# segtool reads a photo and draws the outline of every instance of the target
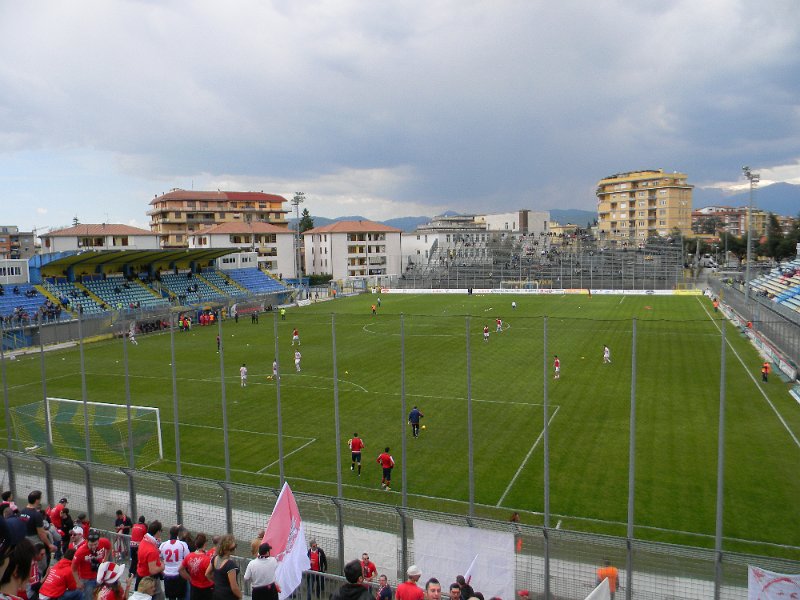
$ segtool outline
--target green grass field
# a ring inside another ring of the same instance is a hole
[[[336,494],[336,452],[340,452],[345,497],[400,504],[401,435],[407,436],[407,492],[412,506],[465,513],[468,499],[468,388],[472,399],[476,514],[504,519],[519,510],[525,523],[540,524],[543,507],[543,406],[545,377],[549,392],[551,525],[624,536],[627,509],[633,318],[637,324],[635,364],[637,409],[635,488],[636,537],[708,546],[714,533],[722,319],[702,297],[384,295],[378,315],[369,313],[376,296],[369,295],[289,309],[286,320],[277,322],[282,377],[280,386],[285,474],[296,491]],[[734,540],[797,545],[800,518],[793,504],[800,495],[800,408],[777,378],[761,385],[758,355],[735,328],[728,326],[726,356],[725,521],[726,548],[769,552]],[[277,385],[268,379],[275,354],[274,316],[262,315],[258,326],[245,319],[223,322],[224,362],[232,481],[278,486]],[[174,333],[183,475],[224,479],[220,356],[216,351],[217,327],[194,327],[190,333]],[[146,468],[175,472],[172,371],[169,333],[138,337],[138,346],[127,345],[131,403],[160,407],[166,459]],[[84,345],[87,400],[124,404],[126,397],[122,340],[108,340]],[[45,353],[48,396],[82,399],[79,351],[72,349]],[[42,401],[41,362],[37,353],[7,364],[7,382],[12,406]],[[396,461],[394,492],[382,492],[376,455],[389,445]],[[362,477],[352,474],[346,441],[356,430],[366,442]],[[425,413],[421,438],[413,440],[400,407],[403,388],[408,411],[415,403]],[[302,373],[294,372],[291,328],[301,331]],[[338,389],[341,435],[335,439],[334,387]],[[552,379],[552,355],[561,357],[561,379]],[[245,362],[249,370],[249,386],[240,388],[239,368]],[[602,345],[611,347],[613,364],[602,364]],[[333,330],[339,379],[334,386]],[[492,330],[488,344],[481,339],[484,323]],[[494,318],[504,319],[503,333],[495,333]]]

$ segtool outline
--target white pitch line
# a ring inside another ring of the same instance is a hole
[[[771,408],[798,448],[800,448],[800,442],[788,425],[782,416],[748,368],[744,361],[732,345],[729,339],[726,336],[726,343],[738,360],[747,374],[754,384],[766,402]],[[721,334],[721,329],[699,297],[695,297],[701,305],[711,321]]]
[[[543,437],[544,433],[543,429],[529,450],[504,492],[495,506],[499,508],[525,466],[528,460],[536,448]],[[556,406],[555,410],[548,421],[548,427],[552,422],[560,408],[559,406]]]
[[[308,442],[302,445],[289,453],[284,455],[284,459],[301,450],[308,446],[316,441],[316,438],[311,438]],[[281,461],[279,459],[267,465],[261,469],[256,473],[262,474],[268,469]]]
[[[229,428],[228,431],[232,433],[242,433],[258,435],[273,436],[277,436],[277,433],[254,431],[241,429]],[[223,430],[223,428],[218,426],[203,425],[184,422],[179,422],[179,426],[219,430]],[[283,437],[305,440],[310,440],[314,439],[307,436],[296,436],[283,434]],[[162,424],[167,424],[174,425],[174,421],[164,420],[163,419]],[[118,405],[123,407],[126,405]]]

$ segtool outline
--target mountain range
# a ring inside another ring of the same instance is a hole
[[[770,185],[756,188],[754,195],[754,207],[780,215],[797,217],[800,212],[800,185],[785,183],[776,183]],[[698,209],[706,206],[721,205],[736,207],[747,206],[749,202],[749,190],[733,193],[715,188],[706,188],[696,187],[693,192],[693,208]],[[577,209],[554,209],[549,211],[551,220],[563,225],[570,223],[582,226],[593,223],[597,216],[597,212]],[[407,232],[414,231],[418,226],[430,223],[433,217],[425,216],[386,219],[381,223]],[[323,226],[337,221],[368,220],[360,216],[345,216],[334,218],[328,218],[312,215],[315,227]],[[454,216],[460,214],[453,211],[446,211],[443,216]],[[289,219],[290,227],[294,227],[294,219]]]

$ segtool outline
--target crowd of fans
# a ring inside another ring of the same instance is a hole
[[[10,492],[3,492],[0,510],[0,600],[209,600],[241,600],[243,596],[242,582],[249,583],[252,600],[277,600],[281,590],[276,580],[277,560],[271,556],[271,546],[263,541],[264,531],[259,531],[250,546],[251,559],[242,575],[234,553],[237,547],[236,539],[229,534],[209,538],[204,532],[193,535],[182,525],[174,525],[165,532],[160,520],[148,521],[141,515],[135,524],[121,509],[116,512],[113,541],[92,527],[84,512],[72,517],[65,497],[52,507],[42,508],[42,491],[35,490],[28,495],[27,504],[20,509]],[[366,552],[359,559],[348,562],[343,568],[345,583],[327,595],[333,600],[442,600],[442,584],[433,576],[420,588],[421,571],[415,564],[407,569],[407,579],[393,590],[385,573],[380,575]],[[307,552],[310,566],[306,574],[306,598],[326,599],[324,574],[328,569],[326,553],[312,539]],[[483,595],[472,588],[462,575],[450,585],[445,600],[484,600]],[[519,592],[520,600],[528,600],[527,590]]]

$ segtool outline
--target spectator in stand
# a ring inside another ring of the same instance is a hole
[[[38,490],[33,490],[28,497],[28,503],[26,507],[20,511],[20,519],[26,526],[26,536],[32,545],[40,542],[45,545],[49,552],[54,553],[57,549],[51,542],[49,536],[44,527],[44,520],[41,508],[41,502],[42,492]],[[45,557],[42,561],[38,561],[40,572],[44,573],[47,567],[47,558]]]
[[[84,542],[83,534],[83,530],[80,526],[76,526],[70,531],[68,544],[67,548],[75,550]]]
[[[65,507],[62,512],[62,526],[61,531],[65,533],[62,537],[62,543],[64,552],[66,550],[69,542],[69,533],[74,527],[74,522],[70,514],[69,508]]]
[[[98,570],[101,564],[110,560],[112,553],[111,542],[106,538],[101,537],[98,531],[90,530],[85,542],[78,545],[72,563],[72,571],[79,589],[83,590],[85,600],[93,600],[93,593],[97,583]]]
[[[115,526],[116,536],[114,542],[114,551],[115,559],[119,561],[125,559],[127,554],[125,540],[124,536],[130,535],[131,528],[133,525],[132,521],[123,511],[118,509],[116,512]]]
[[[407,570],[407,580],[399,585],[396,590],[396,600],[424,600],[424,592],[417,584],[417,582],[420,578],[422,573],[417,565],[411,565]]]
[[[0,556],[0,598],[17,598],[20,590],[24,589],[25,583],[29,577],[35,553],[34,547],[26,537],[25,524],[17,516],[9,519],[0,519],[0,539],[5,549]]]
[[[76,519],[75,524],[81,527],[83,531],[84,538],[88,538],[89,532],[91,528],[91,525],[86,513],[79,513]]]
[[[180,567],[179,572],[183,578],[189,582],[190,586],[190,598],[193,600],[212,600],[213,590],[213,583],[206,578],[206,574],[211,558],[205,549],[207,538],[204,533],[199,533],[195,539],[195,550],[187,555],[184,559]]]
[[[164,591],[165,597],[169,600],[184,600],[186,593],[186,585],[184,579],[180,576],[179,569],[185,558],[189,553],[188,545],[185,542],[178,540],[179,526],[175,525],[170,528],[169,535],[169,539],[161,544],[159,549],[161,558],[164,565],[163,578],[164,576]]]
[[[250,549],[251,547],[251,556],[255,558],[259,555],[259,551],[265,532],[264,528],[257,531],[256,535],[252,541],[251,539]]]
[[[319,598],[324,590],[324,577],[312,573],[323,573],[327,571],[327,559],[325,553],[317,544],[316,539],[310,540],[310,547],[307,553],[310,563],[309,571],[313,572],[307,574],[307,599],[310,600],[313,588],[316,597]]]
[[[457,582],[453,582],[455,583],[450,584],[449,593],[449,600],[461,600],[461,587]]]
[[[393,592],[391,587],[388,582],[388,578],[385,574],[379,575],[379,586],[375,596],[375,600],[392,600]]]
[[[232,535],[226,534],[221,537],[214,556],[206,570],[206,576],[214,585],[212,596],[214,600],[241,600],[242,592],[238,582],[239,567],[232,558],[232,553],[236,548],[236,541]]]
[[[434,578],[430,578],[426,583],[425,588],[425,596],[426,600],[441,600],[441,585],[438,579]]]
[[[137,572],[138,554],[138,548],[140,543],[146,534],[148,530],[145,518],[142,514],[139,518],[137,523],[131,528],[130,549],[131,564],[130,565],[130,572],[135,575]]]
[[[162,529],[161,521],[155,520],[149,524],[147,532],[139,544],[136,575],[136,588],[138,591],[138,586],[142,578],[150,576],[157,577],[164,571],[164,566],[160,558],[159,545],[159,539]],[[156,587],[153,597],[156,600],[163,600],[163,595],[160,583],[160,579],[156,579]]]
[[[72,572],[71,564],[75,553],[75,549],[68,549],[61,560],[50,567],[39,591],[39,600],[80,600],[83,596],[83,592],[77,589],[77,585]]]
[[[40,562],[46,561],[46,548],[43,543],[37,542],[34,546],[35,553],[26,587],[24,588],[26,598],[35,598],[37,594],[43,578],[46,572],[40,570],[38,566]]]
[[[371,561],[367,552],[362,553],[361,563],[363,574],[363,582],[369,583],[373,581],[377,571],[375,564]]]
[[[68,502],[67,498],[63,497],[55,506],[51,508],[48,514],[51,524],[55,526],[59,530],[64,531],[63,527],[64,511]]]
[[[120,580],[125,571],[125,565],[121,563],[108,562],[104,562],[99,566],[96,581],[97,586],[94,596],[94,600],[126,600],[130,590],[132,581],[132,577],[128,576],[124,588]]]
[[[139,582],[139,589],[133,592],[133,593],[129,598],[129,600],[151,600],[152,596],[156,590],[156,579],[150,576],[142,578]]]
[[[344,574],[347,581],[338,591],[331,595],[331,600],[372,600],[371,594],[368,588],[363,584],[362,569],[361,564],[357,559],[346,563],[344,570]]]
[[[244,576],[244,580],[251,582],[251,592],[252,600],[278,600],[278,596],[281,590],[277,583],[275,578],[278,565],[277,559],[270,556],[271,548],[270,544],[265,542],[260,545],[258,551],[258,557],[248,563]]]
[[[457,584],[460,586],[462,600],[469,600],[469,598],[474,597],[475,593],[473,589],[466,581],[463,575],[458,575],[456,579]]]

